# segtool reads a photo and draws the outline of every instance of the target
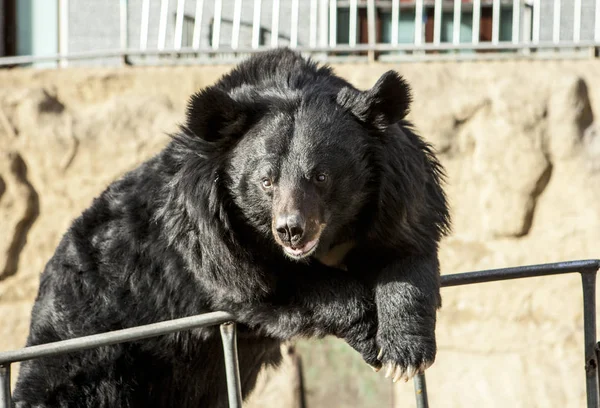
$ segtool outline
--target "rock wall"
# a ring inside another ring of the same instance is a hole
[[[415,100],[410,117],[421,133],[435,145],[448,172],[448,190],[454,219],[453,234],[441,246],[442,273],[567,260],[600,257],[600,126],[593,116],[600,108],[600,65],[594,61],[508,62],[336,65],[335,70],[359,87],[369,88],[384,71],[397,68],[413,86]],[[0,351],[21,347],[27,335],[30,309],[37,290],[39,274],[69,224],[109,182],[159,150],[182,117],[188,94],[215,81],[228,67],[210,66],[203,67],[40,70],[0,70],[0,325]],[[585,397],[580,280],[575,275],[495,283],[444,289],[438,329],[439,355],[427,378],[432,406],[457,407],[581,407]],[[411,384],[391,385],[379,374],[372,373],[348,347],[336,340],[300,342],[309,407],[412,406],[413,392]],[[254,396],[254,406],[295,406],[298,381],[291,354],[283,374],[267,376],[260,395]]]

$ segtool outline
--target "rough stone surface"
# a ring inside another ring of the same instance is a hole
[[[409,64],[337,65],[335,70],[361,88],[368,88],[388,69],[399,69],[413,86],[415,102],[409,117],[438,150],[448,173],[448,191],[454,219],[453,234],[440,247],[443,273],[600,257],[600,145],[598,122],[593,122],[600,105],[600,65],[593,61],[519,62],[518,61]],[[31,306],[37,290],[39,274],[69,224],[109,182],[160,150],[183,117],[187,96],[199,88],[212,83],[229,67],[216,66],[169,68],[74,69],[60,70],[0,70],[0,259],[0,351],[23,346],[27,333]],[[585,390],[580,279],[575,275],[445,288],[438,329],[439,355],[427,376],[431,406],[458,407],[584,407]],[[299,342],[308,406],[357,407],[414,405],[412,384],[393,385],[361,362],[359,356],[338,339]],[[283,370],[265,372],[250,405],[257,407],[297,407],[300,384],[296,355],[287,353]]]
[[[600,122],[595,122],[585,130],[584,138],[583,139],[585,156],[587,160],[588,169],[594,172],[600,171]]]

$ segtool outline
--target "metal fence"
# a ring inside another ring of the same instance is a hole
[[[120,59],[128,63],[143,64],[233,62],[252,53],[274,47],[287,46],[314,55],[318,59],[337,59],[343,61],[362,59],[405,60],[507,58],[521,57],[557,58],[598,56],[600,45],[600,0],[297,0],[119,0],[118,15],[114,6],[118,0],[104,1],[98,8],[97,21],[91,22],[83,7],[67,0],[58,0],[58,53],[51,55],[20,56],[0,58],[0,65],[15,65],[43,61],[60,61],[61,66],[67,65],[69,60]],[[115,19],[119,19],[118,29],[95,28],[96,23],[103,27]],[[115,45],[112,49],[98,49],[108,42]],[[78,32],[86,41],[75,41]],[[106,15],[101,13],[107,7]]]
[[[229,403],[230,408],[239,408],[242,404],[240,384],[235,325],[232,321],[235,317],[225,312],[215,312],[100,334],[99,334],[0,353],[0,408],[11,408],[10,371],[11,363],[43,357],[52,356],[130,341],[135,341],[184,330],[220,324],[221,334],[223,342]],[[600,348],[596,338],[596,278],[600,265],[600,260],[583,260],[566,262],[508,268],[447,275],[442,276],[442,286],[447,287],[541,276],[577,273],[581,274],[583,295],[584,341],[584,367],[586,387],[587,408],[600,408],[600,378],[598,368]],[[428,408],[428,402],[425,375],[417,375],[414,380],[415,395],[418,408]]]

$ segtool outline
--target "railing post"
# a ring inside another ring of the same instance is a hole
[[[121,50],[125,53],[122,58],[124,64],[128,65],[129,63],[128,57],[126,53],[129,45],[128,36],[128,0],[120,0],[119,4],[120,6],[120,46]]]
[[[236,326],[234,322],[220,324],[220,329],[223,345],[226,373],[228,394],[229,404],[229,408],[241,408],[242,404],[242,399],[240,381],[240,375],[237,349],[236,330]]]
[[[416,403],[417,408],[429,408],[428,401],[426,383],[425,374],[419,374],[414,377],[414,384]]]
[[[596,334],[596,312],[595,307],[596,285],[596,275],[597,271],[591,271],[581,272],[583,291],[584,329],[585,366],[586,382],[587,408],[598,408],[599,398],[598,359],[596,349],[597,345]]]
[[[11,392],[10,385],[11,387],[10,370],[11,368],[10,363],[0,365],[0,408],[11,408],[12,404],[11,399]]]
[[[600,362],[600,342],[599,342],[597,343],[596,344],[595,350],[596,356],[596,362]],[[600,373],[597,373],[596,377],[597,381],[597,385],[598,395],[600,399]]]
[[[372,49],[376,44],[376,17],[375,0],[367,0],[367,33],[368,43],[371,48],[369,49],[368,54],[368,58],[369,62],[374,62],[376,58],[376,52]]]
[[[59,11],[58,9],[59,14],[58,25],[59,23],[58,38],[58,52],[61,58],[59,58],[59,67],[63,68],[68,66],[68,60],[67,56],[69,47],[69,22],[68,18],[69,14],[69,0],[59,0],[58,3]]]

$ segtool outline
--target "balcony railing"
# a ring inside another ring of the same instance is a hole
[[[91,34],[85,32],[86,23],[76,9],[76,2],[57,0],[59,4],[58,21],[58,52],[52,55],[29,55],[0,58],[0,65],[15,65],[46,61],[60,61],[60,66],[66,66],[70,60],[119,59],[130,64],[165,64],[233,62],[252,53],[279,46],[288,46],[321,59],[347,61],[360,59],[405,60],[455,59],[596,57],[600,48],[600,0],[307,0],[119,0],[119,30],[102,36],[112,36],[113,49],[100,49]],[[86,38],[83,45],[72,46],[70,25]]]

